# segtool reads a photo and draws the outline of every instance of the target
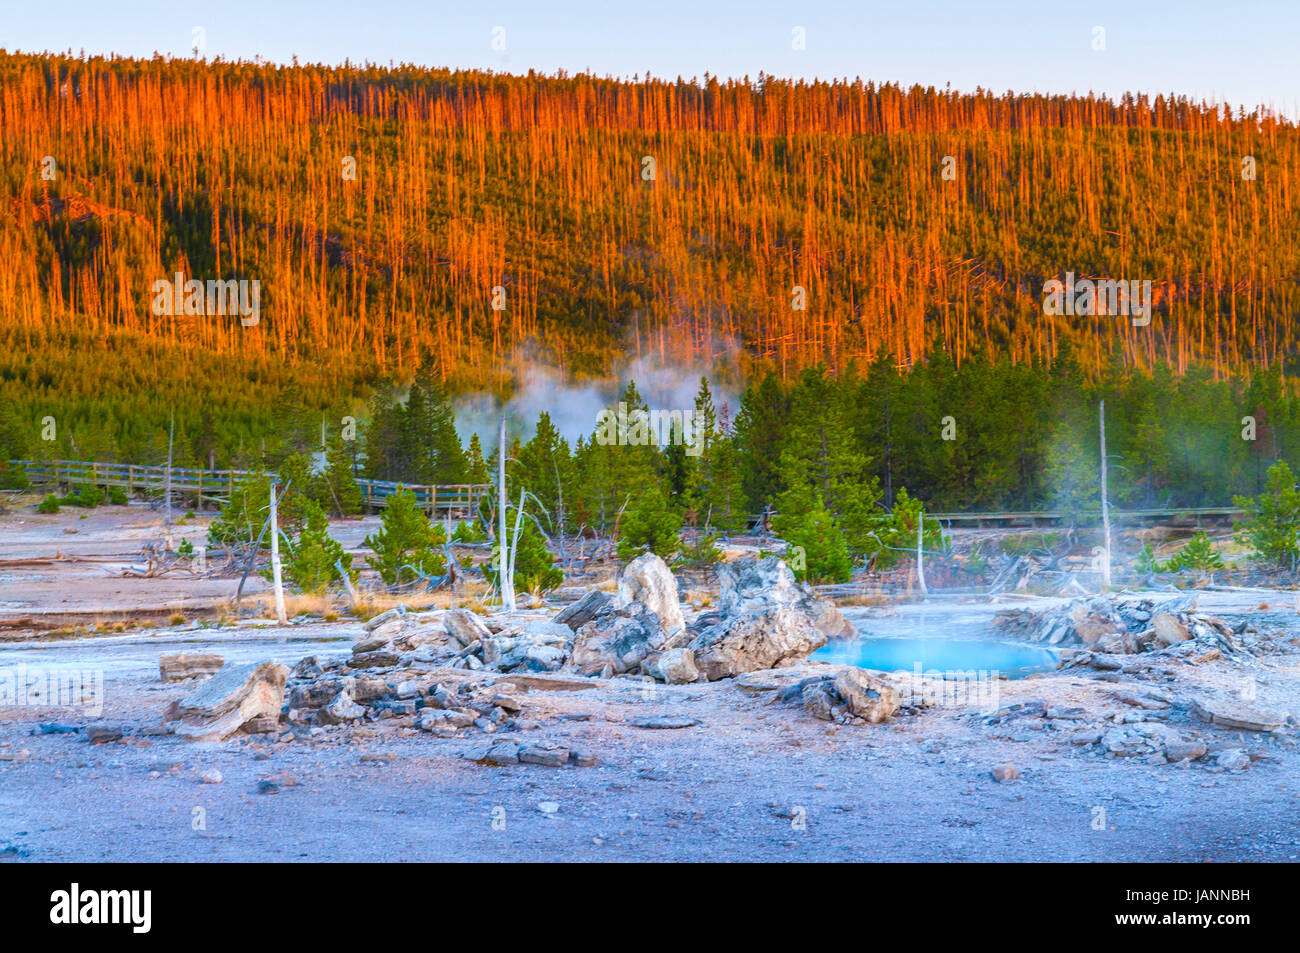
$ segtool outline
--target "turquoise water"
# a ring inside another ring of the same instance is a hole
[[[837,664],[849,664],[876,670],[913,672],[918,664],[922,671],[995,671],[1011,679],[1055,669],[1058,653],[1035,645],[999,639],[990,635],[990,616],[963,614],[932,610],[909,611],[907,607],[895,617],[863,619],[849,617],[862,636],[858,640],[832,641],[811,656],[811,660]]]

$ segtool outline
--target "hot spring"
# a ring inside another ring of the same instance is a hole
[[[918,665],[922,671],[995,671],[1011,680],[1055,669],[1059,654],[1053,650],[998,636],[992,626],[994,607],[947,606],[931,604],[901,605],[895,615],[876,615],[869,610],[847,609],[843,613],[859,633],[859,638],[832,641],[811,656],[812,660],[885,671],[915,671]]]

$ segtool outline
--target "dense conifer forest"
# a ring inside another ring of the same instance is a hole
[[[1095,508],[1098,401],[1106,399],[1113,499],[1121,506],[1214,505],[1260,489],[1273,459],[1300,464],[1300,409],[1291,379],[1297,335],[1300,132],[1282,119],[1166,97],[1050,97],[843,82],[640,80],[397,69],[0,54],[0,456],[161,462],[175,415],[177,465],[266,466],[343,441],[345,417],[357,421],[355,440],[336,450],[370,476],[421,483],[481,479],[495,441],[455,434],[453,401],[474,392],[508,398],[529,365],[552,366],[568,381],[604,381],[609,399],[642,400],[626,370],[633,361],[697,370],[740,400],[699,399],[710,418],[705,453],[687,457],[680,447],[593,449],[593,433],[562,437],[549,419],[524,421],[514,462],[565,525],[609,530],[630,498],[690,525],[726,529],[767,507],[851,516],[919,499],[930,509]],[[1148,326],[1115,315],[1045,315],[1042,284],[1065,274],[1152,281],[1154,313]],[[152,285],[179,272],[188,279],[259,281],[260,318],[155,315]]]

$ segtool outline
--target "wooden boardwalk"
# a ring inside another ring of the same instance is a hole
[[[163,493],[167,482],[167,467],[70,461],[37,462],[12,460],[9,465],[23,467],[33,486],[56,486],[64,489],[79,485],[114,486],[124,488],[130,496]],[[357,479],[367,511],[382,509],[391,495],[402,487],[413,493],[420,507],[430,514],[464,518],[473,512],[479,500],[492,489],[489,484],[437,485],[417,485],[365,479]],[[1008,512],[926,513],[948,528],[1022,527],[1029,528],[1057,526],[1068,522],[1068,514],[1058,511],[1012,511]],[[172,491],[212,503],[224,503],[237,484],[246,477],[257,475],[255,471],[171,468]],[[1219,507],[1112,510],[1112,520],[1124,524],[1166,522],[1182,522],[1192,525],[1221,522],[1243,515],[1238,507]],[[1100,521],[1099,513],[1080,517],[1078,523],[1087,526]]]
[[[12,460],[9,465],[23,468],[33,486],[69,489],[76,486],[122,487],[130,496],[164,493],[168,484],[167,467],[124,464],[69,461],[44,462]],[[479,501],[491,488],[486,484],[438,485],[417,485],[357,478],[366,510],[375,510],[385,507],[389,498],[399,489],[406,489],[414,495],[419,506],[429,514],[462,518],[470,516]],[[171,492],[218,504],[227,501],[235,486],[248,477],[260,475],[257,471],[233,470],[200,470],[172,467],[170,477]]]

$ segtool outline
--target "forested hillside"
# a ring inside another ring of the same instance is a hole
[[[630,359],[709,370],[720,354],[738,354],[736,392],[765,378],[788,399],[807,368],[825,367],[870,473],[946,507],[1038,506],[1051,498],[1051,458],[1094,438],[1095,397],[1111,394],[1133,501],[1221,502],[1295,447],[1291,363],[1299,330],[1300,132],[1268,114],[1236,114],[1180,99],[1016,96],[841,82],[610,80],[443,71],[0,55],[0,453],[158,462],[175,411],[182,460],[240,466],[319,443],[320,424],[355,415],[368,425],[377,393],[407,386],[419,367],[444,395],[510,390],[524,360],[555,366],[569,379],[620,378]],[[1152,281],[1156,314],[1146,327],[1115,316],[1045,316],[1042,283],[1065,274]],[[187,278],[258,280],[261,318],[154,315],[152,283],[180,272]],[[1261,412],[1260,440],[1240,440],[1241,415]],[[942,416],[955,416],[960,440],[938,438]],[[58,422],[54,441],[40,440],[44,417]]]

